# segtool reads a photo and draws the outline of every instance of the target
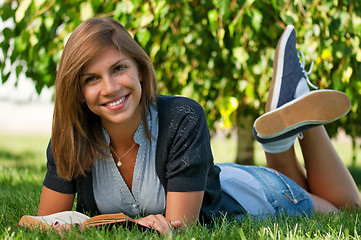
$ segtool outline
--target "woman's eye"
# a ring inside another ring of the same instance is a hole
[[[84,82],[87,83],[89,83],[94,81],[98,78],[96,76],[93,76],[86,78]]]
[[[126,65],[122,64],[120,65],[119,65],[114,68],[114,72],[124,71],[127,67]]]

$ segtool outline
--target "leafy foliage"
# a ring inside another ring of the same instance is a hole
[[[12,72],[18,76],[23,72],[35,82],[39,94],[44,86],[50,87],[54,84],[57,63],[68,36],[81,21],[93,16],[112,17],[120,21],[149,54],[155,66],[160,83],[160,92],[164,94],[178,94],[191,97],[200,102],[205,109],[211,131],[215,129],[216,123],[220,126],[241,125],[237,120],[237,111],[254,118],[263,113],[272,72],[273,57],[275,46],[286,25],[293,24],[297,31],[298,47],[305,53],[307,66],[313,60],[316,64],[309,78],[321,88],[330,88],[346,92],[352,101],[351,114],[328,127],[329,133],[334,135],[340,127],[354,138],[361,135],[359,105],[361,98],[361,39],[361,2],[346,0],[311,1],[267,0],[263,1],[247,0],[153,0],[129,0],[119,1],[111,0],[61,1],[29,0],[17,1],[7,0],[1,5],[0,14],[2,20],[13,25],[2,30],[0,64],[2,83],[6,82]]]

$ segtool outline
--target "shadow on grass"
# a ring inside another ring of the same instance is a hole
[[[349,170],[357,185],[360,186],[361,186],[361,167],[355,166],[351,166],[353,167],[348,167]]]
[[[43,159],[33,152],[28,150],[16,153],[10,150],[8,150],[0,149],[0,166],[3,168],[13,168],[17,171],[25,170],[26,169],[32,171],[43,170],[46,168],[46,164],[45,159],[43,162]]]
[[[15,153],[9,150],[0,150],[0,159],[10,160],[14,160],[15,161],[22,160],[26,155],[26,158],[34,158],[35,156],[35,154],[31,151],[24,151],[19,153]]]

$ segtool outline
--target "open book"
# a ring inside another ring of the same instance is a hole
[[[26,215],[21,218],[18,224],[20,226],[31,228],[49,229],[58,222],[60,224],[68,223],[71,224],[81,224],[85,227],[101,227],[105,226],[110,227],[116,226],[129,227],[129,228],[136,227],[142,230],[151,229],[151,227],[139,224],[133,219],[127,216],[122,213],[112,214],[105,214],[92,217],[89,217],[79,212],[73,211],[66,211],[44,216],[34,216]]]

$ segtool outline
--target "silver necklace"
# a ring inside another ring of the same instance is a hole
[[[125,156],[133,149],[136,144],[137,143],[134,143],[127,152],[126,152],[120,157],[118,156],[114,149],[110,146],[111,151],[115,154],[118,159],[118,161],[116,163],[117,166],[120,167],[121,167],[122,163],[120,160]]]

